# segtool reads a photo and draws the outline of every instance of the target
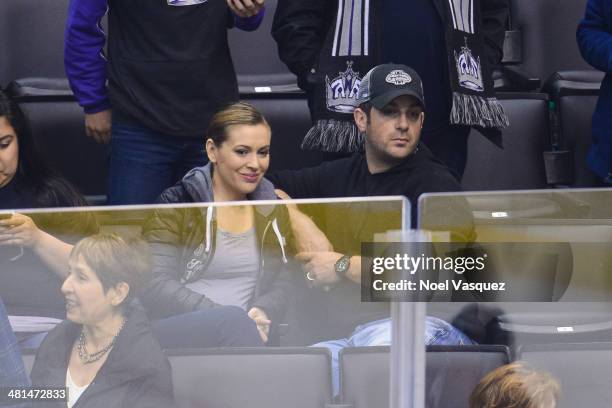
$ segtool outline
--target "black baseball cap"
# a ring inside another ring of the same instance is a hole
[[[380,110],[398,96],[405,95],[409,95],[415,97],[424,109],[425,107],[422,81],[417,72],[413,69],[405,65],[397,64],[382,64],[373,68],[362,78],[357,101],[358,105],[368,102],[375,107]]]

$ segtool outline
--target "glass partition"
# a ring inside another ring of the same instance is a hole
[[[474,258],[482,261],[484,267],[459,271],[455,268],[450,270],[423,271],[416,279],[434,278],[439,283],[449,283],[428,294],[427,316],[448,321],[479,345],[453,349],[428,349],[426,360],[426,407],[467,407],[471,392],[476,406],[512,385],[541,406],[555,406],[551,403],[557,395],[559,407],[607,407],[612,396],[608,382],[612,365],[612,189],[592,190],[557,190],[423,195],[419,203],[419,227],[430,239],[433,256],[451,256],[454,260]]]
[[[98,207],[75,209],[31,210],[0,214],[0,296],[23,355],[34,386],[76,387],[79,368],[99,364],[131,370],[135,360],[155,362],[169,358],[176,405],[183,406],[249,406],[320,406],[353,398],[350,394],[341,394],[341,339],[350,339],[357,327],[384,321],[376,342],[352,339],[351,345],[390,344],[391,323],[388,303],[361,302],[361,244],[401,236],[411,218],[405,198],[381,198],[277,201],[161,206]],[[0,350],[0,368],[8,373],[12,368]],[[47,377],[56,369],[65,373],[59,382]],[[150,392],[163,401],[171,392]],[[2,401],[13,401],[3,394],[12,384],[4,384]],[[75,371],[68,383],[67,369]],[[156,368],[165,371],[163,363]]]

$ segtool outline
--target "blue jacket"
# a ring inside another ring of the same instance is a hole
[[[126,61],[164,61],[154,67],[167,69],[159,74],[164,78],[168,78],[168,64],[185,65],[189,62],[204,58],[205,53],[197,53],[197,47],[207,47],[219,55],[215,64],[228,65],[225,70],[233,76],[233,70],[227,49],[225,28],[232,25],[246,31],[255,30],[263,20],[264,10],[249,18],[241,18],[231,14],[227,5],[215,3],[209,0],[195,6],[177,7],[166,5],[156,5],[154,9],[141,10],[141,19],[126,26],[124,20],[135,17],[123,15],[125,9],[135,14],[142,3],[134,0],[119,2],[115,0],[71,0],[66,23],[64,50],[64,61],[68,80],[79,103],[87,113],[96,113],[110,108],[112,103],[113,107],[136,119],[152,117],[168,109],[140,109],[126,105],[146,105],[155,102],[151,95],[160,95],[169,102],[176,103],[181,99],[173,100],[172,96],[161,92],[142,93],[133,77],[146,81],[145,89],[160,83],[159,79],[145,69],[147,64],[135,68],[136,72],[129,71]],[[191,84],[186,87],[196,88],[202,99],[217,99],[218,93],[231,94],[229,89],[213,91],[193,81],[194,73],[181,71],[183,75],[174,75],[168,88],[181,92],[181,84],[175,83],[189,77]],[[188,21],[192,27],[193,19],[207,17],[221,21],[204,22],[200,27],[210,27],[210,31],[186,33],[169,32]],[[110,35],[108,39],[100,24],[107,11],[109,16]],[[207,78],[216,78],[209,65],[204,64],[205,72],[199,74]],[[182,133],[176,124],[179,120],[174,120],[166,133]],[[151,27],[157,21],[163,20],[163,14],[167,14],[168,24]],[[165,123],[143,123],[149,126],[163,129]],[[189,39],[189,35],[196,36],[203,32],[209,37]],[[230,87],[232,81],[219,81],[219,86]],[[159,37],[168,39],[163,45],[158,42]],[[106,43],[108,50],[108,61],[103,49]],[[228,15],[227,25],[223,20],[222,15]],[[203,69],[201,64],[196,67],[198,73]],[[151,17],[152,13],[158,13],[155,20]],[[209,9],[211,13],[207,14],[205,9]],[[182,40],[193,44],[181,43]],[[119,38],[127,35],[131,38]]]
[[[17,341],[10,325],[5,307],[0,297],[0,388],[17,388],[30,386],[30,382],[26,373]],[[27,403],[11,405],[10,406],[14,408],[27,407]]]
[[[588,0],[585,17],[579,24],[577,32],[577,39],[580,50],[584,59],[595,68],[607,73],[602,83],[599,100],[593,118],[592,126],[593,144],[587,160],[589,167],[608,183],[612,183],[612,47],[612,0]]]

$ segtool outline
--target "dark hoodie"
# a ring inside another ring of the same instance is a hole
[[[143,235],[150,246],[153,259],[153,276],[142,297],[150,317],[161,318],[218,306],[209,298],[186,287],[185,284],[196,281],[202,277],[215,253],[216,223],[214,207],[201,206],[190,208],[160,208],[155,210],[143,227]],[[286,236],[289,230],[287,213],[283,206],[257,205],[255,209],[255,228],[260,250],[260,268],[254,294],[248,306],[262,308],[273,322],[278,323],[284,314],[289,296],[289,278],[287,264]],[[214,201],[212,185],[211,164],[192,170],[174,186],[164,191],[158,199],[159,204],[210,202]],[[250,200],[273,200],[277,198],[271,183],[264,178],[253,192],[246,197]]]
[[[164,355],[160,346],[153,336],[148,321],[139,306],[131,306],[128,311],[126,323],[104,363],[92,382],[77,401],[74,408],[163,408],[174,407],[171,368],[168,360]],[[71,351],[81,331],[81,325],[68,321],[64,321],[49,333],[38,350],[31,374],[33,387],[65,387],[67,368]],[[40,408],[55,407],[66,407],[66,402],[36,402],[35,406]]]

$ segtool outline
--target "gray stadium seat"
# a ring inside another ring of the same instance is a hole
[[[223,348],[176,350],[166,350],[172,369],[175,399],[178,408],[286,408],[323,408],[332,402],[331,377],[331,358],[328,349],[305,347],[301,348]],[[35,350],[25,350],[22,355],[28,374],[33,366],[35,354]]]
[[[546,95],[530,93],[502,93],[497,94],[509,117],[510,127],[503,131],[503,140],[504,148],[500,149],[473,129],[469,137],[467,166],[462,181],[462,187],[466,191],[533,189],[547,187],[544,167],[543,152],[549,149],[549,141],[548,104]]]
[[[586,0],[511,0],[512,22],[513,29],[521,31],[522,43],[522,64],[517,65],[528,74],[546,80],[554,71],[565,70],[588,70],[592,69],[582,58],[579,52],[575,36],[578,23],[584,16]]]
[[[563,71],[554,73],[542,90],[551,95],[551,99],[555,102],[557,120],[555,124],[554,133],[558,149],[562,151],[569,151],[568,163],[559,164],[568,168],[566,184],[575,187],[589,187],[600,186],[601,182],[593,172],[587,167],[586,160],[592,141],[591,129],[592,117],[598,100],[600,87],[604,74],[598,71]]]
[[[8,92],[15,98],[29,122],[32,132],[41,152],[54,168],[77,187],[81,193],[88,196],[105,195],[107,190],[106,179],[108,161],[107,156],[107,147],[97,143],[85,135],[83,110],[74,99],[66,80],[42,78],[28,78],[11,83],[8,88]]]
[[[278,0],[265,0],[266,9],[264,20],[259,28],[253,32],[247,32],[235,29],[228,32],[228,39],[241,93],[255,92],[257,87],[260,92],[276,92],[299,91],[296,78],[279,59],[276,44],[271,35],[272,21]]]
[[[1,0],[0,5],[0,86],[4,86],[14,79],[34,76],[57,77],[64,77],[63,48],[64,29],[69,0]]]
[[[42,151],[54,167],[70,181],[84,194],[90,196],[104,196],[107,190],[106,179],[108,161],[107,147],[96,143],[85,135],[83,110],[76,103],[65,79],[41,78],[26,78],[9,84],[8,92],[15,97],[30,122],[33,133]],[[321,162],[322,153],[312,151],[302,151],[299,147],[303,137],[311,125],[307,104],[302,94],[294,93],[278,93],[266,95],[252,94],[242,95],[243,99],[255,105],[267,118],[272,128],[273,134],[271,170],[312,166]]]
[[[612,370],[612,343],[577,343],[573,344],[545,344],[524,346],[520,351],[520,359],[527,362],[534,367],[548,371],[561,382],[561,397],[557,406],[559,408],[587,407],[592,408],[607,408],[612,406],[612,388],[609,381]]]
[[[458,408],[467,407],[469,395],[474,387],[485,374],[510,361],[508,349],[504,346],[480,346],[428,346],[426,357],[426,407],[431,408]],[[355,408],[389,407],[389,362],[390,356],[389,347],[381,346],[379,347],[365,347],[345,348],[340,355],[341,379],[341,403],[350,404]]]
[[[302,408],[322,408],[331,401],[331,357],[327,349],[315,348],[229,348],[227,349],[175,350],[166,351],[172,367],[175,398],[178,408],[246,408],[279,408],[283,407]]]

